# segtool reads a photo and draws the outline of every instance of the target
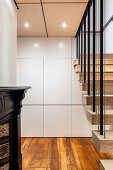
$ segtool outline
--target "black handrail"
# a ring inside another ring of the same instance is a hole
[[[106,23],[103,28],[104,31],[113,20],[113,14],[108,21]]]
[[[93,1],[94,0],[89,0],[86,7],[85,11],[82,18],[78,29],[76,33],[75,37],[77,37],[79,30],[80,26],[84,20],[84,17],[87,16],[89,6],[91,6],[91,5]]]
[[[14,0],[15,6],[16,4],[17,9],[19,9],[18,5],[17,4],[16,0]]]
[[[111,22],[113,22],[113,14],[108,21],[106,23],[103,28],[103,31],[108,27]],[[95,31],[95,34],[100,34],[100,31]],[[91,34],[93,34],[93,31],[90,31]],[[88,31],[85,32],[88,33]],[[83,33],[84,33],[84,32],[83,31]]]

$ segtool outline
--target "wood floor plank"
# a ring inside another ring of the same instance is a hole
[[[73,139],[74,143],[76,147],[77,152],[80,162],[81,162],[82,170],[88,170],[88,167],[90,170],[94,170],[90,163],[90,162],[85,151],[85,149],[83,145],[82,147],[80,140],[82,139],[78,138],[77,140],[75,139]]]
[[[53,138],[52,141],[51,150],[51,154],[50,165],[50,169],[53,170],[60,170],[61,168],[60,169],[59,157],[58,148],[57,141],[58,139],[57,138]],[[49,170],[49,169],[48,168],[48,170]]]
[[[22,138],[21,143],[22,147],[23,161],[23,169],[21,170],[98,170],[100,169],[99,164],[100,159],[113,159],[113,154],[99,154],[93,144],[91,138]]]
[[[33,155],[33,152],[36,152],[36,143],[39,141],[35,138],[33,138],[31,142],[30,146],[22,162],[23,169],[26,168],[31,168],[31,163]]]
[[[49,170],[46,168],[28,168],[26,169],[21,169],[24,170]]]
[[[32,139],[33,138],[27,138],[23,141],[21,149],[22,155],[22,159],[24,159],[24,157],[31,143]]]

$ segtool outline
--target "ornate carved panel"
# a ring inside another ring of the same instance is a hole
[[[0,170],[9,170],[9,163],[6,164],[0,167]]]
[[[31,87],[0,87],[0,170],[22,170],[22,165],[21,146],[21,139],[20,141],[21,136],[21,132],[20,115],[19,115],[21,110],[22,104],[22,99],[23,99],[25,95],[24,93]]]
[[[0,138],[7,137],[9,136],[9,123],[5,123],[5,124],[0,125]]]

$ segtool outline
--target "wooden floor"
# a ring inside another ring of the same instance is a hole
[[[102,159],[113,159],[113,154],[99,154],[96,150],[92,142],[92,138],[22,138],[21,143],[22,147],[23,163],[23,169],[21,170],[99,170],[99,160]]]

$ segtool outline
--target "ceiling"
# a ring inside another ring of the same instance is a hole
[[[48,36],[49,37],[74,37],[76,33],[78,28],[84,12],[87,4],[88,0],[16,0],[17,3],[19,8],[18,13],[18,36],[21,37],[29,37],[33,36],[44,37]],[[26,23],[29,23],[29,28],[25,28],[24,24]],[[67,27],[65,28],[62,27],[62,23],[66,23]]]

